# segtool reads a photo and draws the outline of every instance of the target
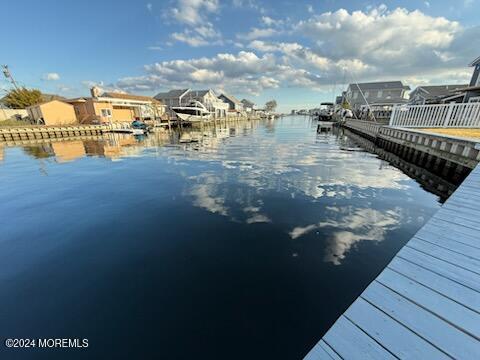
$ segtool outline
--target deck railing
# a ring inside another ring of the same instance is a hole
[[[390,120],[389,125],[395,127],[420,128],[436,128],[440,127],[447,128],[480,128],[480,103],[452,103],[450,104],[422,105],[398,106],[394,106]]]

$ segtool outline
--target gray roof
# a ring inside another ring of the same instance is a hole
[[[425,86],[420,86],[418,87],[413,91],[422,90],[424,96],[429,97],[437,97],[448,96],[452,95],[453,92],[457,91],[462,90],[467,87],[468,87],[468,84],[456,84],[452,85],[447,85]]]
[[[390,81],[386,82],[372,82],[366,83],[350,84],[349,86],[355,89],[359,87],[362,91],[367,90],[373,90],[394,89],[401,89],[410,90],[410,87],[405,85],[400,81]]]
[[[222,97],[222,96],[228,100],[229,100],[234,103],[241,104],[242,104],[239,100],[232,95],[226,94],[227,93],[223,93],[219,96]]]
[[[242,98],[241,103],[247,107],[253,107],[255,104],[251,101],[247,99],[243,99]]]
[[[202,97],[206,95],[210,90],[211,89],[206,89],[208,90],[192,90],[189,92],[189,96],[194,97]]]
[[[480,64],[480,56],[477,58],[471,63],[470,64],[469,66],[475,66],[479,64]]]
[[[171,90],[167,92],[159,93],[158,94],[154,96],[154,98],[159,100],[166,99],[174,99],[178,98],[185,93],[189,91],[189,89],[174,89],[176,90]]]

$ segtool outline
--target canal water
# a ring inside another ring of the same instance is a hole
[[[144,138],[115,135],[49,143],[34,143],[0,147],[0,333],[1,337],[0,358],[16,359],[94,358],[231,359],[301,359],[407,241],[438,210],[441,200],[396,168],[358,146],[349,135],[339,131],[317,134],[315,122],[303,117],[288,117],[274,121],[253,121],[224,124],[179,133],[159,131]],[[49,338],[88,339],[88,349],[6,349],[3,344],[6,338],[38,339]]]

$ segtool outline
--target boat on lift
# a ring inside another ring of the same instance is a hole
[[[181,120],[191,122],[200,122],[204,121],[209,120],[211,116],[211,112],[199,101],[193,100],[186,106],[172,107],[172,109]]]
[[[318,118],[316,118],[320,121],[325,121],[329,122],[332,121],[334,110],[334,104],[330,102],[323,102],[325,103],[321,103],[320,108],[318,112]]]

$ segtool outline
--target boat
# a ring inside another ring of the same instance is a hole
[[[207,110],[207,109],[200,101],[193,100],[186,106],[171,107],[172,109],[181,120],[191,122],[199,122],[209,120],[211,116],[211,112]]]
[[[318,116],[317,120],[322,121],[328,121],[326,122],[332,121],[332,119],[334,111],[334,104],[330,102],[323,102],[325,103],[321,103],[319,113],[318,111]]]
[[[117,133],[123,133],[137,135],[143,135],[147,133],[148,131],[148,127],[144,122],[137,120],[135,120],[131,123],[130,128],[121,128],[109,130],[112,132]]]

